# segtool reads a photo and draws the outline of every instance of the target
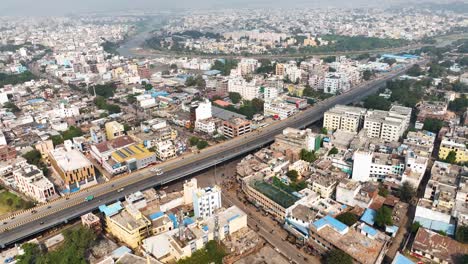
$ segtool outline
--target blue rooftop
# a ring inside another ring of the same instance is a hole
[[[150,220],[154,220],[159,218],[163,216],[165,214],[162,212],[155,212],[157,213],[152,213],[154,214],[149,215]]]
[[[174,228],[178,228],[179,224],[178,225],[177,217],[173,214],[169,214],[168,216],[173,223]]]
[[[340,233],[344,231],[348,228],[348,226],[336,219],[328,215],[314,222],[313,225],[318,229],[320,229],[328,225]]]
[[[430,219],[417,216],[416,218],[415,216],[414,222],[418,222],[425,228],[430,229],[436,231],[442,231],[448,234],[449,235],[454,235],[455,233],[455,225],[453,224],[447,223],[440,221],[435,221]]]
[[[205,71],[204,74],[210,76],[216,75],[221,73],[221,71],[217,70],[208,70],[210,71]]]
[[[118,248],[111,253],[112,257],[115,259],[117,259],[124,255],[125,253],[129,253],[133,252],[129,248],[125,246],[122,246]]]
[[[208,232],[209,229],[207,225],[203,226],[202,229],[206,232]]]
[[[360,220],[372,226],[373,226],[375,222],[375,218],[377,214],[378,213],[374,210],[369,208],[367,208],[362,216]]]
[[[187,226],[192,224],[196,222],[191,218],[188,217],[184,219],[183,222],[184,225]]]
[[[109,217],[116,214],[121,210],[123,209],[122,204],[120,201],[117,202],[108,206],[106,205],[101,205],[99,206],[99,210],[107,216]]]
[[[371,236],[373,236],[377,235],[377,230],[376,230],[373,228],[369,226],[364,224],[363,228],[361,229],[365,232]]]
[[[415,263],[403,255],[398,252],[392,263],[393,264],[413,264]]]

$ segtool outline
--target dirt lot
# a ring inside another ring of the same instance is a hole
[[[288,264],[288,261],[284,258],[271,247],[267,245],[267,246],[263,247],[258,253],[251,255],[248,256],[234,263],[237,264],[261,264],[265,263],[272,264]]]

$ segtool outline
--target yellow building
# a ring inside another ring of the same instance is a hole
[[[284,76],[285,71],[285,67],[284,64],[278,63],[277,62],[275,71],[276,75],[280,76]]]
[[[70,150],[66,150],[63,148],[58,148],[49,152],[49,156],[50,162],[56,173],[60,175],[64,182],[67,188],[71,190],[78,188],[85,188],[97,184],[94,167],[92,163],[79,151],[74,149]]]
[[[128,166],[128,170],[131,171],[137,170],[145,167],[151,164],[156,162],[156,153],[152,152],[145,148],[143,144],[133,145],[126,147],[120,149],[115,151],[111,154],[112,160],[119,164]]]
[[[468,153],[466,145],[468,142],[468,140],[467,140],[463,138],[453,138],[443,137],[439,150],[439,158],[441,159],[445,159],[452,150],[456,153],[456,162],[459,163],[467,162],[468,160]]]
[[[151,221],[142,214],[139,210],[134,207],[129,207],[123,208],[121,201],[108,206],[104,205],[99,207],[100,211],[104,213],[105,216],[106,230],[111,234],[130,247],[134,249],[138,248],[141,244],[142,240],[150,235],[152,228]]]
[[[116,121],[112,121],[105,124],[105,128],[106,132],[107,140],[113,140],[113,139],[124,135],[125,133],[124,126]]]
[[[304,39],[304,46],[313,46],[313,47],[317,46],[317,41],[316,43],[315,39],[311,38],[306,38],[308,39]]]
[[[45,140],[47,141],[42,141],[38,143],[35,145],[35,149],[39,151],[41,153],[42,159],[46,161],[48,163],[50,163],[49,158],[49,152],[53,150],[54,148],[52,140]]]

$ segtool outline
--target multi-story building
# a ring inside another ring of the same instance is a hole
[[[195,120],[197,121],[207,119],[212,117],[212,105],[210,101],[206,100],[207,101],[201,102],[198,105],[198,106],[195,111]]]
[[[384,180],[396,182],[401,183],[401,176],[405,169],[405,160],[400,157],[395,157],[390,154],[371,152],[355,151],[353,159],[353,168],[352,179],[356,181],[364,182],[372,180],[376,181],[379,180]]]
[[[403,143],[411,149],[420,156],[427,157],[431,157],[433,150],[435,140],[436,136],[434,133],[427,131],[419,131],[415,132],[413,131],[409,131],[406,137],[403,142]]]
[[[154,145],[154,149],[156,156],[158,159],[163,161],[176,157],[176,149],[174,145],[171,140],[168,140],[164,141],[160,141],[155,143]]]
[[[337,105],[324,113],[324,119],[323,126],[328,130],[338,130],[338,129],[350,132],[358,132],[362,126],[363,120],[367,110],[364,108],[356,107],[341,105]]]
[[[106,141],[106,134],[102,131],[100,127],[96,126],[94,126],[90,128],[91,141],[95,144],[98,144],[102,142]]]
[[[466,146],[467,142],[468,144],[468,139],[460,137],[455,136],[453,137],[443,137],[440,145],[439,152],[439,158],[442,159],[446,159],[449,154],[452,151],[456,153],[456,162],[459,163],[467,162],[468,160],[468,150]]]
[[[17,155],[16,149],[14,147],[7,145],[2,145],[4,146],[0,146],[0,161],[6,161],[15,159]]]
[[[249,82],[247,82],[244,78],[240,77],[235,77],[228,80],[228,92],[234,92],[239,93],[242,97],[243,99],[247,100],[251,100],[255,98],[259,98],[260,96],[260,88],[257,84],[255,79]]]
[[[215,133],[216,129],[216,125],[217,121],[215,118],[209,118],[207,119],[203,119],[195,121],[195,125],[194,130],[200,132],[206,133],[211,135]]]
[[[285,128],[281,134],[275,136],[275,141],[270,148],[273,150],[282,152],[290,156],[289,152],[294,156],[289,158],[293,161],[299,158],[299,155],[302,149],[306,149],[308,151],[317,151],[320,147],[321,143],[321,139],[320,135],[313,133],[310,129],[300,130],[293,128]]]
[[[271,101],[266,101],[264,104],[264,115],[267,116],[272,116],[281,120],[283,120],[297,113],[299,111],[298,110],[295,105],[289,104],[282,101],[274,100],[269,100]]]
[[[54,186],[43,174],[43,172],[33,165],[26,164],[13,171],[13,174],[15,181],[16,188],[21,192],[39,202],[44,203],[48,201],[48,200],[57,196]]]
[[[367,131],[367,136],[371,138],[380,138],[388,142],[391,141],[398,141],[403,134],[406,130],[408,128],[411,116],[411,108],[393,105],[389,111],[375,110],[369,110],[365,116],[364,123],[364,127]]]
[[[205,218],[213,216],[215,213],[215,211],[221,207],[221,189],[217,186],[212,187],[208,187],[203,189],[199,189],[193,192],[193,205],[195,216]]]
[[[143,247],[145,251],[151,253],[155,258],[164,263],[171,263],[181,259],[189,257],[196,251],[203,248],[210,240],[218,240],[223,241],[226,237],[234,235],[241,230],[247,227],[247,214],[235,206],[226,209],[222,209],[214,216],[204,219],[199,219],[195,222],[190,219],[181,222],[185,224],[176,225],[174,229],[148,238],[143,241]]]
[[[442,162],[436,161],[431,170],[431,176],[425,190],[423,198],[419,200],[416,210],[414,221],[419,223],[426,228],[438,231],[442,231],[448,234],[453,235],[455,231],[455,219],[453,218],[456,201],[457,192],[459,185],[461,175],[464,171],[462,167]]]
[[[50,150],[51,152],[54,148],[54,146],[52,140],[46,140],[44,141],[39,142],[35,145],[35,149],[39,151],[41,153],[42,159],[46,161],[48,163],[49,161],[49,157],[48,157]]]
[[[92,185],[97,184],[94,166],[82,153],[77,150],[72,149],[67,151],[63,148],[58,148],[48,153],[49,155],[50,161],[56,173],[58,173],[63,180],[68,190],[73,190]]]
[[[124,133],[125,131],[124,126],[116,121],[112,121],[105,124],[105,128],[106,132],[107,140],[111,140],[124,135],[126,133]]]
[[[229,138],[232,138],[246,134],[250,132],[251,132],[251,122],[248,120],[237,117],[236,117],[231,118],[231,119],[223,121],[223,128],[222,126],[223,135]]]
[[[147,218],[138,210],[132,206],[128,206],[124,208],[122,202],[117,202],[108,206],[102,204],[99,208],[101,212],[105,215],[106,230],[111,234],[127,245],[134,249],[138,248],[142,243],[143,239],[151,235],[151,221]]]
[[[418,230],[411,248],[413,255],[424,260],[424,263],[441,263],[445,264],[454,263],[460,263],[460,256],[466,256],[468,253],[468,247],[464,244],[457,241],[451,238],[432,231],[425,228],[420,227]]]
[[[97,234],[101,233],[102,229],[101,221],[99,217],[92,213],[88,213],[81,216],[82,225],[87,227],[92,230],[93,230],[93,232]]]
[[[339,249],[346,253],[353,258],[353,263],[374,264],[381,263],[386,253],[390,239],[387,235],[363,223],[350,227],[341,222],[329,215],[324,217],[313,222],[310,227],[310,237],[308,241],[313,247],[321,253],[324,254],[333,249]]]
[[[347,76],[344,74],[334,72],[332,73],[328,73],[325,78],[324,80],[324,84],[323,89],[325,93],[335,94],[348,91],[351,87],[350,82]]]

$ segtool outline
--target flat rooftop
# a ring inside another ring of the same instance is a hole
[[[50,157],[54,159],[59,167],[64,171],[71,171],[78,170],[82,168],[92,166],[92,164],[80,151],[76,150],[71,150],[67,151],[63,148],[58,148],[50,152]]]

